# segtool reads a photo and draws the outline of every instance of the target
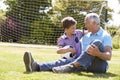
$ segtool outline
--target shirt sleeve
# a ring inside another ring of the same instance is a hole
[[[65,44],[64,43],[64,39],[62,37],[61,39],[58,43],[58,46],[64,46]]]
[[[83,30],[77,29],[76,31],[79,37],[79,40],[83,35]]]
[[[110,35],[108,34],[109,35],[105,35],[104,38],[104,44],[102,45],[106,46],[110,46],[112,49],[112,39]]]

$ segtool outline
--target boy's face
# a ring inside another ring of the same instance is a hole
[[[65,33],[66,32],[69,34],[74,34],[76,29],[76,24],[71,26],[70,27],[65,29]]]

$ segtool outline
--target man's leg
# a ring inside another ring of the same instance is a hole
[[[35,61],[34,60],[31,54],[32,53],[26,52],[25,51],[24,57],[23,57],[26,69],[27,72],[40,71],[51,71],[53,67],[55,67],[67,64],[74,61],[76,59],[70,58],[72,59],[61,59],[53,62],[39,63]]]
[[[39,63],[40,71],[51,71],[53,67],[55,67],[65,65],[69,63],[74,61],[76,59],[70,58],[72,59],[62,59],[51,62],[49,62]]]
[[[101,59],[97,57],[95,57],[92,61],[91,65],[88,66],[86,71],[88,72],[101,73],[105,73],[107,71],[108,67],[108,62]],[[97,45],[97,46],[101,52],[105,52],[104,48],[101,42],[97,40],[96,40],[91,43]]]
[[[93,60],[97,57],[95,57],[90,55],[86,52],[84,52],[84,54],[83,52],[79,58],[76,59],[78,60],[73,61],[78,63],[79,63],[79,64],[87,69],[90,65],[92,65]],[[101,43],[102,42],[98,40],[94,40],[93,43],[92,41],[90,45],[96,45],[100,51],[101,52],[105,52],[105,50],[103,44]]]
[[[29,52],[25,52],[24,57],[23,55],[23,59],[25,66],[27,72],[39,71],[40,70],[39,67],[38,63],[35,61],[34,60],[32,57],[31,53]]]
[[[101,60],[101,59],[96,57],[93,61],[92,65],[89,66],[86,71],[88,72],[101,73],[105,73],[107,71],[108,67],[108,62],[103,60]]]
[[[76,67],[76,70],[74,70],[75,72],[77,69],[77,68],[81,67],[85,67],[84,68],[86,71],[87,69],[91,64],[92,66],[92,63],[95,58],[95,57],[88,54],[86,53],[88,52],[85,52],[81,54],[80,57],[77,58],[74,62],[69,64],[70,65],[59,66],[61,67],[57,66],[59,67],[54,67],[52,70],[55,72],[68,72],[74,71],[72,69],[75,69]],[[104,52],[105,51],[103,46],[101,42],[99,40],[95,40],[89,45],[93,45],[93,44],[97,46],[101,52]],[[70,66],[73,65],[72,67]]]

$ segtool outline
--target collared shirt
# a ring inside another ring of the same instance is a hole
[[[83,31],[81,30],[75,30],[75,34],[72,34],[74,35],[70,38],[68,38],[64,33],[61,37],[61,40],[58,44],[58,46],[62,46],[65,47],[63,46],[69,45],[73,47],[74,49],[75,47],[76,53],[75,59],[76,58],[81,54],[82,49],[81,48],[81,44],[80,39],[83,33]]]
[[[81,38],[82,47],[82,51],[85,51],[87,47],[90,43],[96,39],[100,40],[105,48],[105,46],[110,46],[112,49],[112,40],[110,34],[106,31],[104,30],[100,27],[99,31],[95,33],[94,34],[90,32],[83,36],[82,40]]]

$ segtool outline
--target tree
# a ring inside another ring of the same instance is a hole
[[[59,21],[60,23],[59,19],[60,21],[63,17],[70,16],[74,17],[78,22],[78,28],[82,29],[82,28],[84,25],[84,20],[85,14],[92,12],[94,12],[98,14],[100,14],[100,10],[101,12],[101,15],[100,15],[102,27],[104,27],[104,24],[102,24],[106,21],[104,20],[105,16],[105,11],[106,7],[102,5],[105,5],[107,3],[104,1],[90,1],[84,0],[86,1],[80,0],[56,0],[56,4],[54,6],[54,10],[57,16],[58,23]],[[110,13],[108,17],[111,19],[111,15]],[[103,6],[102,12],[101,10],[102,6]],[[109,11],[112,9],[108,9]]]
[[[9,36],[13,36],[7,39],[5,38],[7,40],[2,40],[4,41],[8,41],[10,39],[15,39],[13,38],[14,36],[15,38],[16,40],[15,41],[21,42],[21,39],[22,41],[24,37],[25,40],[30,38],[31,23],[32,23],[38,20],[42,20],[46,19],[42,17],[46,17],[48,16],[46,11],[50,9],[52,1],[53,0],[33,0],[35,1],[31,0],[7,0],[5,1],[6,5],[10,6],[8,8],[8,10],[6,14],[7,17],[6,24],[10,23],[8,21],[8,20],[14,22],[15,25],[12,25],[13,28],[8,27],[9,26],[11,25],[5,25],[7,26],[3,28],[7,28],[7,27],[9,28],[10,34],[9,32]],[[5,34],[8,32],[4,33]]]
[[[31,43],[48,44],[56,44],[56,40],[63,32],[63,28],[61,28],[61,19],[62,19],[67,16],[71,16],[75,18],[76,19],[78,23],[77,28],[78,28],[82,29],[84,26],[84,20],[85,14],[92,12],[99,13],[102,7],[100,6],[104,3],[103,2],[97,1],[90,1],[84,0],[86,1],[80,0],[54,0],[55,2],[56,3],[52,4],[52,0],[6,0],[5,3],[9,6],[6,15],[7,16],[6,21],[3,27],[2,28],[2,32],[3,38],[2,36],[3,41],[8,41],[11,39],[12,39],[17,42],[27,43]],[[102,15],[100,15],[102,20],[101,19],[101,23],[104,23],[105,11],[105,7],[103,7]],[[110,18],[111,16],[109,15],[108,17]],[[102,24],[103,26],[105,25],[103,24]]]

